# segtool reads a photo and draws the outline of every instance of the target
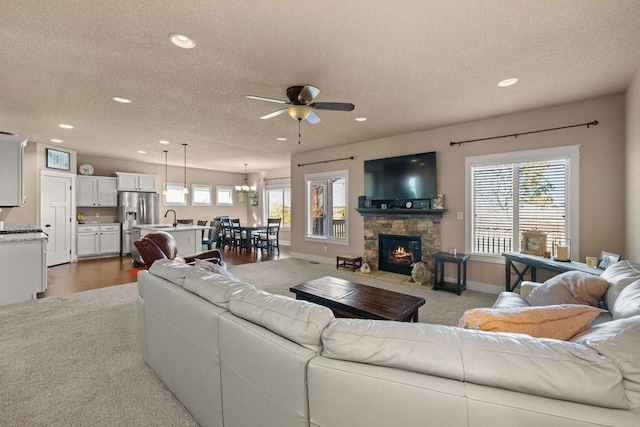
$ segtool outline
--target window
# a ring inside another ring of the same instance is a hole
[[[578,229],[579,149],[578,145],[545,149],[471,157],[466,158],[467,187],[466,191],[467,197],[466,252],[496,258],[504,252],[520,252],[522,232],[536,230],[547,233],[547,251],[551,251],[553,241],[572,239],[572,248],[578,249]]]
[[[291,189],[289,184],[284,184],[282,185],[269,185],[266,190],[266,212],[267,218],[283,218],[281,225],[284,228],[291,228]]]
[[[188,196],[184,193],[184,183],[166,182],[166,188],[167,192],[164,196],[164,205],[187,205],[186,197]]]
[[[319,239],[332,241],[341,244],[348,244],[348,235],[347,231],[348,221],[348,170],[326,173],[305,175],[306,199],[306,238],[310,240]]]
[[[192,184],[192,206],[212,206],[211,195],[211,191],[212,187],[210,185],[198,184]]]
[[[228,186],[216,185],[216,206],[234,206],[234,200],[233,196],[234,192],[234,188],[232,186]]]

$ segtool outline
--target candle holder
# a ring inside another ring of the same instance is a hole
[[[552,259],[556,261],[565,262],[571,262],[571,246],[570,239],[555,239],[553,243],[553,255]]]

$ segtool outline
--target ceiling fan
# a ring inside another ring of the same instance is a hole
[[[327,102],[313,102],[320,92],[319,88],[309,85],[304,86],[292,86],[287,89],[287,101],[257,96],[248,95],[247,98],[288,105],[286,107],[275,111],[261,117],[261,119],[269,119],[288,112],[291,117],[300,121],[305,120],[312,124],[320,122],[321,120],[314,110],[353,111],[355,107],[354,104],[349,103]]]

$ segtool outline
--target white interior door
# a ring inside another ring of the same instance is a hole
[[[72,175],[42,173],[41,175],[41,229],[48,234],[47,252],[46,255],[47,267],[60,264],[71,262],[72,223],[72,187],[73,179]]]

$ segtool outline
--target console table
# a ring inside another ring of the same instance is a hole
[[[505,257],[505,285],[506,291],[512,292],[522,281],[526,280],[525,275],[530,274],[530,281],[536,281],[536,273],[538,268],[549,271],[560,273],[571,271],[580,271],[599,276],[605,270],[589,267],[584,263],[572,261],[568,262],[557,261],[539,256],[521,253],[509,252],[501,254]],[[511,271],[515,272],[518,277],[512,287],[511,283]],[[524,267],[519,268],[515,263],[522,264]]]

